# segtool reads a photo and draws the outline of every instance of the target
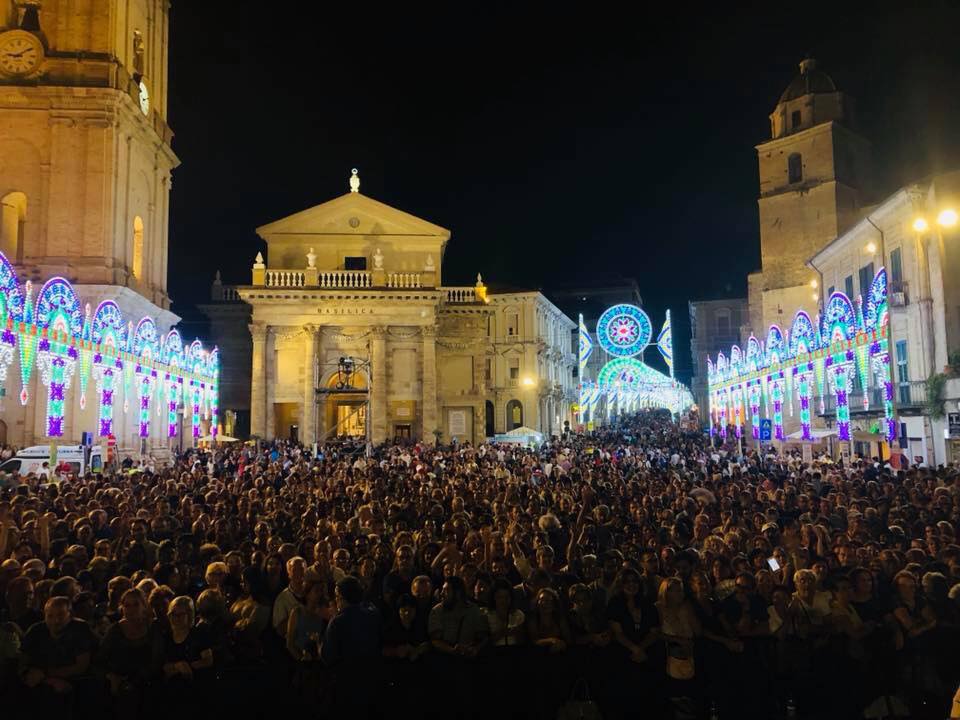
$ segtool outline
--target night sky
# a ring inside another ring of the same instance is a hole
[[[721,5],[707,12],[676,4],[676,15],[622,14],[612,6],[502,3],[405,4],[390,10],[368,3],[246,3],[180,0],[171,7],[170,121],[181,166],[173,175],[169,292],[191,331],[215,270],[221,269],[226,283],[249,284],[252,259],[264,247],[254,228],[346,193],[350,168],[359,167],[364,194],[452,230],[445,258],[445,284],[472,284],[477,272],[499,284],[548,289],[615,273],[636,277],[655,328],[672,307],[679,377],[690,375],[687,300],[746,295],[746,274],[759,266],[756,145],[769,138],[769,114],[807,52],[856,100],[861,129],[873,143],[877,184],[883,194],[938,169],[960,166],[960,3],[871,3],[862,13],[843,15],[849,3],[765,3],[762,12],[747,13]]]

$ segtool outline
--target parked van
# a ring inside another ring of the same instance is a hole
[[[72,473],[79,477],[88,472],[101,472],[103,468],[103,452],[100,446],[64,445],[57,448],[56,466],[61,468],[61,473]],[[50,462],[50,445],[27,447],[18,452],[16,456],[0,464],[0,472],[12,473],[16,472],[23,476],[32,473],[50,478],[52,468]]]

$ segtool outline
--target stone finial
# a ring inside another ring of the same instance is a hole
[[[355,193],[359,193],[360,184],[360,180],[358,174],[358,170],[353,167],[351,176],[349,182],[351,192]]]
[[[379,247],[378,247],[373,257],[375,269],[380,270],[383,268],[383,260],[384,258],[381,251]]]
[[[433,272],[435,270],[434,261],[432,257],[432,254],[428,254],[425,265],[425,271],[429,272]]]
[[[222,283],[221,271],[218,269],[215,273],[215,277],[213,283],[213,284],[217,285],[221,285]]]
[[[482,280],[481,274],[478,272],[477,278],[477,282],[475,286],[475,295],[478,300],[482,302],[487,302],[487,289]]]
[[[254,269],[265,269],[264,258],[263,260],[262,252],[258,252],[256,256],[254,265]]]
[[[306,255],[307,261],[307,267],[311,269],[316,268],[316,264],[315,266],[317,256],[315,252],[313,247],[311,247]]]

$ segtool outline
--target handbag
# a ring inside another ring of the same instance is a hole
[[[559,709],[557,713],[557,720],[603,720],[598,706],[590,699],[589,688],[586,679],[580,678],[574,684],[569,699]]]

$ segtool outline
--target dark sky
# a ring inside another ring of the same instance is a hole
[[[712,11],[677,2],[672,17],[622,11],[615,6],[502,3],[404,4],[390,11],[372,3],[178,1],[171,10],[170,117],[181,167],[174,174],[171,226],[170,289],[175,311],[191,321],[218,267],[226,282],[249,283],[253,257],[262,247],[254,228],[345,193],[350,168],[359,167],[364,194],[453,230],[444,266],[446,284],[470,284],[478,271],[500,283],[545,289],[615,272],[636,277],[654,325],[660,327],[666,307],[673,309],[679,376],[689,376],[687,300],[746,294],[746,274],[759,266],[755,145],[769,138],[769,114],[807,52],[857,101],[862,130],[873,142],[878,185],[885,192],[939,168],[960,166],[960,2],[873,3],[845,16],[852,3],[766,3],[749,13],[717,3]]]

